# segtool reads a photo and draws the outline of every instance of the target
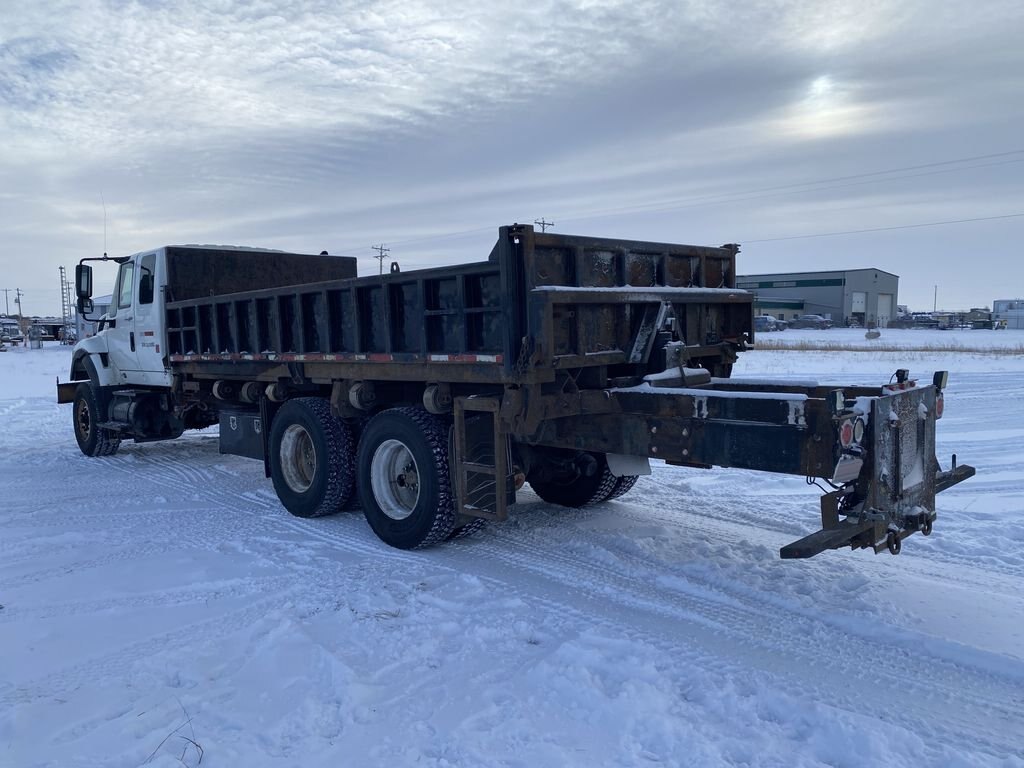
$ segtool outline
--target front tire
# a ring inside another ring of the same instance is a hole
[[[359,442],[358,459],[359,495],[365,517],[376,535],[388,545],[402,549],[425,547],[444,540],[455,530],[458,518],[449,471],[449,424],[419,407],[402,407],[380,412],[367,425]]]
[[[117,433],[98,426],[104,419],[103,398],[100,390],[91,381],[77,385],[73,402],[73,421],[76,440],[83,454],[90,457],[112,455],[116,453],[120,444],[120,438]]]
[[[289,400],[280,409],[274,418],[269,440],[271,478],[279,499],[289,512],[298,517],[311,518],[339,512],[351,496],[356,482],[353,468],[354,442],[351,432],[345,424],[333,416],[328,402],[322,398],[308,397]]]

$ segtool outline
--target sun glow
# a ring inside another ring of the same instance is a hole
[[[872,112],[871,106],[855,101],[853,87],[843,85],[829,75],[822,75],[813,79],[807,86],[801,98],[786,109],[779,121],[780,131],[803,139],[828,137],[865,131],[869,125]]]

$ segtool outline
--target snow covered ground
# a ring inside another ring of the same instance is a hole
[[[752,351],[742,356],[735,375],[803,376],[878,384],[903,365],[924,376],[941,367],[951,371],[938,447],[944,466],[954,451],[979,474],[939,497],[939,517],[932,537],[912,536],[899,557],[842,551],[805,561],[780,561],[778,547],[816,528],[818,493],[801,479],[732,470],[701,471],[658,466],[621,500],[578,512],[552,507],[525,489],[511,521],[466,540],[413,554],[389,549],[375,538],[358,512],[310,521],[290,517],[279,505],[259,463],[218,454],[216,434],[198,432],[175,442],[124,446],[114,458],[87,459],[79,453],[72,434],[70,407],[54,404],[54,378],[66,377],[69,349],[9,350],[0,360],[0,766],[197,766],[315,766],[1024,766],[1024,354],[1024,332],[882,332],[887,345],[1004,346],[1004,353]],[[779,339],[863,339],[863,331],[773,333]]]

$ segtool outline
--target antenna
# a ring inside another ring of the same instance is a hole
[[[105,204],[105,200],[102,191],[100,191],[101,201],[103,209],[103,254],[105,258],[107,255],[107,214]]]

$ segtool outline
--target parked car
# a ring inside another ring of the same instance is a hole
[[[788,327],[788,323],[771,315],[759,315],[754,317],[755,323],[755,331],[779,331],[784,330]]]
[[[820,315],[812,314],[801,315],[789,322],[789,327],[796,329],[800,328],[827,329],[832,327],[832,322]]]

